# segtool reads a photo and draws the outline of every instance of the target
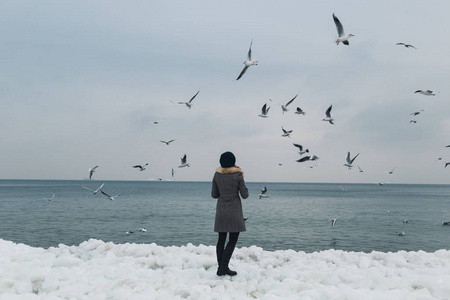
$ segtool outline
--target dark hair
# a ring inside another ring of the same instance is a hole
[[[236,159],[233,153],[229,151],[226,151],[228,152],[224,152],[220,157],[220,160],[219,160],[221,167],[225,168],[229,168],[234,166],[236,161]]]

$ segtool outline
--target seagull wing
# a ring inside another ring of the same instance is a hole
[[[330,105],[330,106],[326,111],[326,116],[327,118],[331,118],[331,113],[332,105]]]
[[[266,115],[268,111],[267,106],[267,104],[264,104],[262,108],[262,115]]]
[[[336,28],[338,32],[339,37],[343,36],[344,35],[345,35],[343,27],[341,23],[337,17],[336,17],[334,13],[333,14],[333,19],[336,26]]]
[[[251,53],[252,41],[251,41],[248,53],[247,57],[250,62],[251,59]]]
[[[354,158],[350,160],[350,164],[354,163],[353,162],[359,154],[359,153],[353,157]]]
[[[301,158],[295,161],[299,162],[304,162],[310,160],[311,156],[306,156]]]
[[[106,196],[108,197],[112,197],[106,193],[105,192],[101,190],[101,193]]]
[[[350,152],[348,152],[346,158],[346,160],[347,164],[351,164],[350,156]]]
[[[301,151],[303,150],[303,146],[299,144],[293,143],[294,146],[299,148],[300,152]]]
[[[96,192],[95,191],[91,189],[84,186],[81,186],[84,188],[92,192]]]
[[[245,73],[249,67],[250,66],[245,66],[241,72],[236,80],[236,81],[240,79]]]
[[[191,103],[195,98],[198,94],[200,90],[189,100],[188,104],[189,103]]]
[[[296,96],[292,98],[289,102],[286,103],[285,107],[286,107],[294,101],[298,95],[298,93]]]

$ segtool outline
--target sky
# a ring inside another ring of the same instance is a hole
[[[446,1],[408,1],[406,8],[404,1],[250,1],[48,1],[7,1],[0,2],[0,179],[83,179],[89,177],[89,168],[99,165],[93,180],[128,180],[171,179],[171,168],[175,170],[174,181],[210,181],[218,165],[220,154],[226,151],[234,152],[248,182],[306,182],[448,184],[450,169],[443,166],[450,161],[450,122],[449,116],[450,42],[447,31],[450,26],[447,16],[450,6]],[[332,16],[334,12],[348,33],[353,33],[349,46],[335,43],[337,32]],[[295,162],[301,157],[293,143],[301,144],[320,159],[315,162]],[[258,65],[250,67],[240,80],[236,81],[252,41],[252,59],[258,60]],[[347,152],[358,156],[353,163],[365,172],[343,166]],[[322,121],[330,104],[335,125]],[[189,100],[198,90],[192,109],[177,103]],[[298,94],[287,113],[282,113],[281,106]],[[267,119],[258,117],[265,102],[270,108]],[[436,91],[435,97],[413,93],[419,89]],[[185,153],[190,168],[178,168]],[[146,163],[150,165],[142,172],[131,166]],[[290,137],[282,137],[282,127],[293,131]],[[417,49],[398,46],[398,42],[413,44]],[[296,107],[301,107],[307,114],[294,114]],[[169,146],[159,141],[175,139]],[[409,115],[416,111],[422,111],[417,117]]]

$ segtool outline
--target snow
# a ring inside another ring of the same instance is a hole
[[[215,246],[195,245],[190,244],[180,247],[164,247],[153,244],[118,244],[92,239],[75,246],[60,245],[49,249],[37,248],[0,239],[0,299],[194,299],[369,299],[450,299],[450,250],[441,250],[431,253],[421,251],[413,252],[402,251],[394,253],[373,252],[369,253],[332,250],[310,253],[289,250],[277,251],[266,251],[259,247],[236,248],[229,266],[238,272],[238,276],[216,276]]]

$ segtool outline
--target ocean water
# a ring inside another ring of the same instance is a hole
[[[441,249],[450,249],[450,226],[443,226],[441,221],[450,221],[450,185],[344,184],[294,183],[248,183],[250,197],[242,202],[248,230],[240,235],[238,247],[258,246],[268,251],[291,249],[308,253],[331,249],[368,253],[372,251],[395,252],[400,250],[432,252]],[[216,200],[210,197],[211,182],[158,182],[106,181],[103,190],[110,195],[121,195],[112,201],[101,194],[94,195],[81,185],[96,189],[102,181],[0,180],[0,239],[37,247],[54,247],[60,244],[77,245],[92,238],[117,244],[129,243],[146,244],[154,243],[160,246],[207,245],[216,245],[216,234],[213,229]],[[258,194],[263,186],[267,186],[269,198],[259,199]],[[331,218],[337,218],[336,226],[331,226]],[[138,228],[146,228],[148,232],[139,232]],[[51,201],[43,199],[51,197],[54,192],[55,196]],[[399,236],[396,232],[405,232],[405,236]],[[129,230],[135,233],[126,235]]]

